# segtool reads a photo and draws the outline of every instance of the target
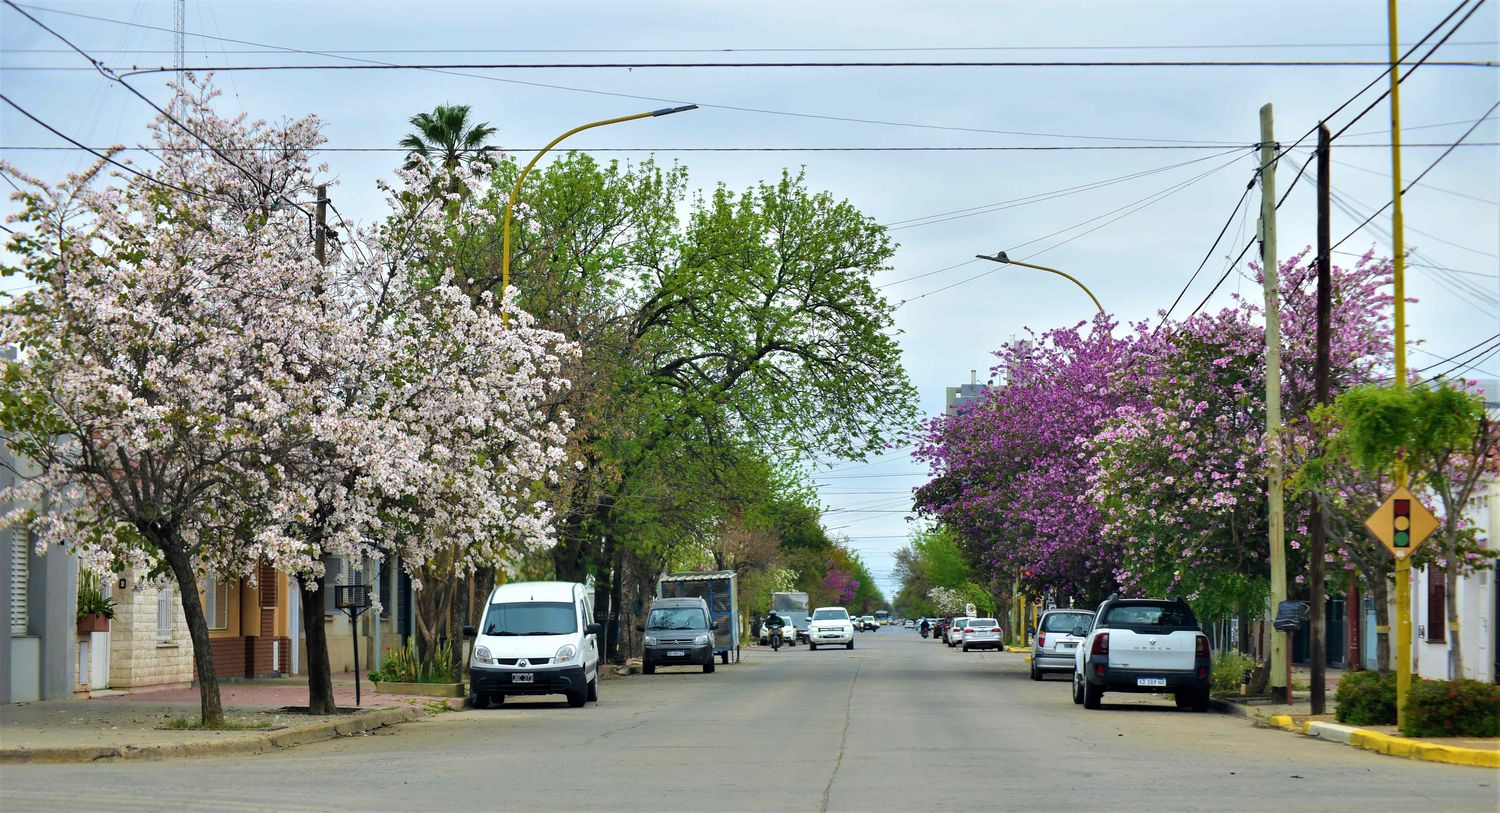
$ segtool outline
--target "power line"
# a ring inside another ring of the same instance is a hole
[[[94,65],[100,75],[119,84],[156,111],[162,117],[176,126],[199,142],[221,160],[239,172],[263,191],[277,197],[308,218],[309,224],[313,225],[314,215],[302,209],[299,204],[273,188],[231,158],[201,135],[183,123],[144,94],[118,76],[100,62],[76,46],[67,38],[23,10],[12,0],[4,0],[5,4],[57,39]]]
[[[1255,183],[1253,177],[1246,187],[1217,236],[1200,263],[1164,314],[1157,327],[1158,331],[1166,322],[1207,263],[1211,257],[1246,200]]]
[[[559,148],[557,152],[602,153],[757,153],[812,152],[830,153],[845,152],[1032,152],[1206,150],[1217,151],[1208,160],[1228,152],[1222,143],[1207,144],[1153,145],[1040,145],[940,146],[915,145],[905,146],[726,146],[704,147],[664,146],[642,147],[576,147]],[[124,147],[121,151],[161,154],[176,152],[252,152],[254,148],[153,147]],[[303,151],[310,153],[409,153],[409,149],[398,147],[310,147]],[[0,150],[21,151],[64,151],[90,148],[82,146],[72,147],[53,145],[0,145]],[[1402,144],[1403,149],[1433,148],[1443,150],[1454,146],[1449,142],[1420,142]],[[1392,145],[1377,143],[1341,144],[1341,148],[1389,149]],[[540,151],[540,147],[503,146],[495,149],[504,152],[526,153]],[[1466,142],[1460,147],[1476,148],[1500,146],[1500,141]],[[1256,145],[1246,144],[1231,149],[1254,149]]]

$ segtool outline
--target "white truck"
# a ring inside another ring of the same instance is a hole
[[[1210,694],[1211,655],[1208,637],[1202,633],[1191,608],[1184,600],[1122,599],[1113,594],[1099,605],[1091,627],[1074,654],[1073,701],[1089,709],[1098,709],[1104,692],[1172,693],[1179,708],[1208,711]]]

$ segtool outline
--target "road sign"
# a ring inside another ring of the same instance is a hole
[[[972,617],[976,616],[976,606],[972,603],[967,603],[965,608],[967,616]]]
[[[1434,515],[1405,488],[1398,488],[1366,521],[1366,526],[1393,554],[1397,559],[1405,559],[1421,545],[1423,541],[1437,529],[1438,522]]]

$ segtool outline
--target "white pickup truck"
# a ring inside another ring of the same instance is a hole
[[[1184,600],[1122,599],[1112,595],[1098,607],[1091,630],[1076,650],[1073,677],[1073,701],[1089,709],[1098,709],[1104,692],[1173,693],[1178,707],[1203,712],[1209,708],[1211,655],[1208,638],[1203,634],[1189,605]]]

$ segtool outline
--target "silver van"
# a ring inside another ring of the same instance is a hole
[[[714,673],[715,636],[707,602],[701,597],[660,598],[653,601],[644,624],[638,626],[638,630],[644,632],[643,674],[653,674],[657,666],[686,665],[701,665],[704,673]]]

